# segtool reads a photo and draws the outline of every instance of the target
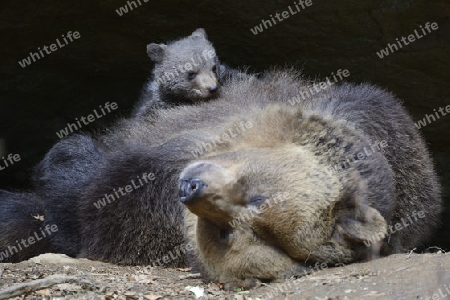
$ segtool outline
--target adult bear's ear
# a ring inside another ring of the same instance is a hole
[[[339,236],[339,238],[351,243],[364,243],[367,247],[380,243],[387,234],[387,223],[385,219],[378,210],[368,205],[365,199],[364,191],[358,190],[337,205],[341,207],[339,214],[336,220],[335,237]]]
[[[167,50],[167,45],[163,44],[158,44],[152,43],[147,45],[147,53],[153,62],[157,63],[162,61],[164,59],[166,48]]]
[[[342,215],[337,219],[336,226],[337,232],[346,240],[354,242],[361,242],[368,246],[374,245],[382,241],[387,234],[387,227],[386,220],[381,215],[379,211],[367,205],[360,205],[355,210],[354,214],[349,213]]]
[[[193,32],[191,36],[194,37],[198,37],[202,38],[206,40],[207,39],[207,35],[205,30],[203,28],[199,28],[197,29]]]
[[[379,211],[367,205],[362,204],[357,206],[354,210],[348,207],[344,210],[348,211],[342,214],[337,218],[333,232],[330,240],[320,245],[311,253],[311,257],[318,261],[326,261],[333,264],[342,263],[348,263],[363,259],[369,259],[372,254],[378,254],[382,245],[384,239],[387,233],[387,225],[385,220],[381,215]]]

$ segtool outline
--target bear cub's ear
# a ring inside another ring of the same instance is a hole
[[[156,62],[161,62],[164,58],[165,52],[167,48],[167,45],[163,44],[158,44],[152,43],[147,45],[147,53],[153,62],[158,63]]]
[[[194,37],[199,37],[204,39],[207,40],[207,36],[206,32],[203,28],[199,28],[197,29],[193,32],[191,36]]]

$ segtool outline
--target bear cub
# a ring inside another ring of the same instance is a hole
[[[193,32],[190,36],[165,44],[160,44],[152,43],[147,46],[147,53],[155,65],[152,75],[149,81],[145,84],[141,98],[132,113],[133,117],[145,116],[154,109],[161,108],[167,108],[179,104],[191,104],[212,99],[218,96],[219,84],[219,73],[225,74],[223,65],[221,73],[218,59],[214,48],[208,39],[204,29],[199,28]]]
[[[152,75],[148,81],[144,86],[142,94],[132,113],[132,117],[137,117],[146,116],[156,109],[167,108],[182,104],[192,104],[204,102],[219,97],[221,87],[232,79],[242,80],[254,78],[254,76],[229,67],[220,63],[213,46],[207,37],[206,31],[202,28],[197,28],[190,36],[164,44],[160,44],[152,43],[147,46],[147,53],[155,65]]]

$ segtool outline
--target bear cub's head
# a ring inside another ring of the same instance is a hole
[[[176,97],[180,97],[191,100],[193,103],[214,98],[218,96],[219,82],[218,77],[219,67],[219,62],[212,44],[208,41],[206,33],[204,29],[200,28],[193,32],[190,36],[167,44],[158,44],[152,43],[147,46],[147,52],[150,58],[155,62],[154,74],[154,80],[158,85],[161,92]]]

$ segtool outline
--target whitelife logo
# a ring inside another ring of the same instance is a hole
[[[424,35],[420,35],[420,33],[415,29],[413,34],[408,35],[408,37],[403,36],[400,40],[396,38],[397,43],[392,44],[388,43],[387,47],[375,53],[379,56],[380,60],[381,59],[398,50],[404,46],[402,45],[406,46],[415,41],[425,36],[429,33],[431,33],[431,28],[432,30],[436,30],[439,28],[437,23],[435,22],[432,23],[428,22],[425,25],[425,30],[420,24],[419,26],[423,34]]]
[[[111,113],[112,110],[116,110],[118,108],[118,104],[116,102],[112,102],[111,104],[108,102],[103,105],[105,106],[100,105],[100,110],[102,114],[99,114],[96,109],[93,110],[93,114],[91,114],[86,117],[83,116],[79,118],[81,119],[76,118],[76,123],[67,123],[67,126],[63,129],[58,132],[56,132],[56,134],[60,139],[79,129],[84,125],[81,124],[87,125],[104,116],[108,113]]]
[[[51,44],[50,46],[44,45],[42,50],[39,46],[37,52],[30,52],[29,56],[24,59],[23,60],[18,62],[21,67],[24,68],[29,65],[33,62],[35,62],[45,56],[44,53],[48,55],[57,50],[64,47],[69,44],[69,39],[71,43],[72,42],[77,39],[81,37],[79,32],[77,31],[73,32],[73,34],[70,30],[65,37],[64,33],[62,36],[64,43],[62,43],[59,39],[59,38],[56,39],[56,43]]]

